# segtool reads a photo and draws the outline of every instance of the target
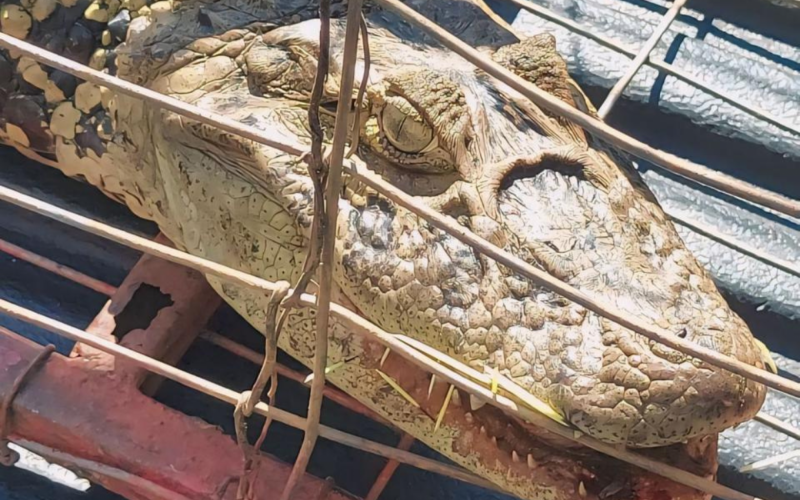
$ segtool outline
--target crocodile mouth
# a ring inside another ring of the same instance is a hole
[[[422,436],[426,443],[506,489],[531,498],[587,498],[617,500],[696,500],[710,498],[706,494],[608,456],[507,414],[492,405],[480,403],[466,391],[450,388],[449,383],[436,381],[409,361],[394,353],[387,355],[376,342],[362,361],[362,365],[383,371],[415,401],[430,421],[440,420],[439,439]],[[683,443],[638,451],[645,457],[663,462],[708,479],[714,479],[717,469],[717,438],[715,434],[691,439]]]

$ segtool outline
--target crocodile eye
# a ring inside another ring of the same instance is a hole
[[[398,150],[405,153],[414,154],[422,152],[430,146],[434,139],[434,133],[432,129],[414,107],[404,98],[397,96],[389,96],[381,113],[381,127],[388,141]]]

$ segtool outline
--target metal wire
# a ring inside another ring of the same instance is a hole
[[[427,31],[446,45],[546,109],[567,117],[589,130],[636,155],[662,165],[680,174],[795,216],[800,214],[798,203],[726,177],[694,164],[651,148],[597,121],[575,112],[561,103],[492,63],[403,5],[393,0],[376,0]],[[627,327],[685,352],[789,393],[800,396],[800,385],[691,344],[667,332],[615,311],[528,265],[467,231],[461,230],[455,222],[416,204],[413,199],[372,175],[350,165],[345,171],[369,185],[480,251],[572,300]],[[263,132],[176,100],[81,66],[0,33],[0,46],[10,47],[41,62],[126,94],[147,100],[177,113],[291,154],[303,154],[302,149],[272,140]],[[274,284],[250,275],[157,244],[56,208],[2,187],[0,198],[102,236],[210,274],[224,277],[242,285],[266,291],[274,291]],[[238,401],[238,394],[170,366],[0,300],[0,309],[9,314],[110,353],[130,360],[154,372],[233,404]],[[421,357],[407,346],[344,308],[331,304],[331,313],[361,332],[366,332],[411,361],[482,398],[560,435],[566,432],[553,422],[520,408],[512,401],[498,396]],[[705,479],[625,450],[620,450],[585,436],[576,437],[570,432],[567,438],[683,483],[724,498],[745,499],[753,498]],[[304,429],[308,422],[259,402],[255,411]],[[415,460],[394,449],[383,451],[384,457],[403,457],[402,461]],[[320,436],[335,436],[346,441],[337,431],[319,425]],[[304,294],[300,302],[309,307],[317,306],[315,297]]]
[[[779,118],[760,108],[744,102],[725,91],[704,83],[695,76],[673,65],[651,55],[645,60],[645,64],[695,87],[753,116],[769,123],[785,131],[800,135],[800,127]],[[592,40],[604,47],[631,58],[636,58],[637,51],[601,34],[596,33],[571,20],[535,3],[531,0],[503,0],[519,7]]]
[[[670,9],[666,12],[661,21],[635,58],[626,72],[615,84],[612,88],[598,111],[598,115],[601,120],[605,119],[617,101],[641,67],[650,56],[650,55],[664,34],[678,16],[683,6],[686,4],[687,0],[675,0]]]

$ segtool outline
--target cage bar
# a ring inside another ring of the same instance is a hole
[[[800,126],[795,125],[760,108],[747,103],[723,90],[714,87],[703,82],[695,76],[661,59],[651,56],[646,59],[644,63],[703,91],[755,117],[771,124],[787,132],[800,135]],[[638,54],[635,50],[618,42],[607,36],[590,31],[574,21],[558,14],[549,9],[537,4],[532,0],[503,0],[535,14],[541,17],[594,41],[602,46],[633,59]]]
[[[645,43],[630,65],[626,72],[615,84],[612,88],[598,111],[598,115],[601,120],[605,120],[608,115],[617,101],[641,67],[649,58],[651,53],[654,49],[662,37],[680,13],[687,0],[675,0],[672,5],[667,11],[649,39]]]

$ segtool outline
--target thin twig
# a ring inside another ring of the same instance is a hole
[[[305,291],[317,271],[320,261],[324,231],[324,219],[325,209],[323,196],[326,179],[326,172],[323,154],[324,132],[320,118],[320,106],[329,69],[330,35],[330,0],[322,0],[319,7],[320,21],[320,36],[317,69],[309,103],[308,120],[311,133],[311,152],[301,157],[307,162],[307,170],[313,185],[313,214],[310,241],[302,272],[290,296],[286,297],[287,287],[281,299],[284,306],[282,310],[268,308],[266,315],[267,321],[265,355],[264,363],[253,391],[258,385],[262,390],[268,376],[272,381],[268,394],[269,402],[272,406],[277,390],[278,378],[276,370],[276,362],[279,338],[285,322],[292,310],[298,306],[298,299]],[[263,425],[255,446],[255,450],[260,450],[273,420],[269,415]],[[248,402],[248,410],[252,412],[252,395]],[[270,305],[274,305],[274,294],[270,301]],[[248,458],[245,467],[251,462]]]
[[[237,440],[244,454],[244,471],[240,480],[237,498],[242,499],[251,497],[252,491],[251,471],[253,470],[253,453],[259,451],[272,419],[268,417],[263,427],[257,444],[254,448],[250,447],[247,437],[247,431],[246,418],[252,415],[255,405],[259,401],[268,381],[271,380],[270,390],[268,394],[270,406],[274,404],[274,399],[277,389],[278,380],[276,369],[278,348],[277,343],[279,332],[277,328],[277,322],[280,306],[290,289],[289,283],[284,281],[277,283],[278,288],[270,294],[265,314],[266,321],[264,334],[265,338],[265,357],[258,375],[251,390],[244,392],[234,411],[234,421]]]
[[[313,202],[314,214],[312,222],[310,245],[304,264],[303,271],[293,293],[287,300],[287,306],[294,306],[299,297],[305,290],[315,275],[320,262],[323,232],[320,228],[324,222],[325,205],[324,192],[326,181],[326,170],[323,155],[324,132],[320,118],[320,107],[329,71],[330,39],[330,0],[321,0],[319,9],[320,21],[320,27],[317,69],[309,103],[308,120],[311,133],[311,144],[310,153],[304,157],[308,164],[308,170],[313,186]],[[282,327],[286,313],[278,323]]]
[[[290,288],[287,282],[283,281],[278,283],[279,288],[270,295],[265,313],[266,317],[265,334],[265,359],[252,390],[252,396],[245,408],[245,415],[249,417],[252,413],[256,402],[259,401],[268,381],[276,376],[275,367],[277,362],[278,338],[278,333],[276,319],[278,310],[282,302]]]
[[[233,354],[260,366],[264,360],[265,356],[218,333],[210,330],[205,330],[200,333],[201,338]],[[353,412],[367,417],[395,430],[394,425],[347,394],[333,387],[326,386],[324,392],[325,397]],[[306,375],[279,363],[275,366],[277,372],[281,377],[285,377],[302,385]]]

